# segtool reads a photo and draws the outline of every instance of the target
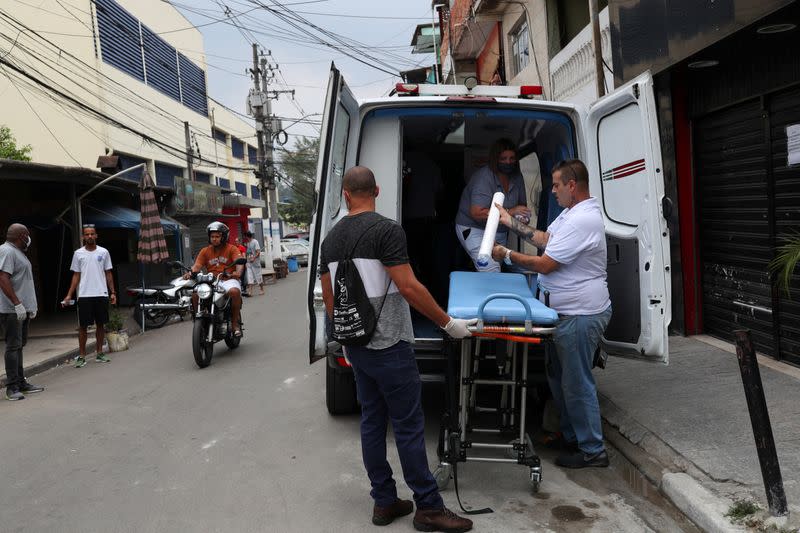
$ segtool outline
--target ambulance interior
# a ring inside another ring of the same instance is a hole
[[[562,211],[551,192],[552,181],[551,170],[556,162],[576,156],[575,126],[567,114],[553,111],[526,109],[504,109],[471,105],[459,107],[454,106],[385,108],[369,112],[363,119],[359,163],[373,169],[381,189],[377,210],[400,221],[406,232],[410,262],[417,276],[443,308],[447,309],[450,272],[475,269],[472,262],[457,240],[454,223],[463,189],[474,172],[487,163],[490,146],[499,138],[508,138],[517,145],[520,168],[524,179],[528,206],[532,211],[531,225],[543,230]],[[442,338],[441,330],[421,315],[412,312],[416,339],[434,339]],[[518,241],[510,232],[509,247],[527,253],[536,254],[535,247]],[[396,176],[397,184],[390,182]],[[397,214],[388,213],[397,208]]]

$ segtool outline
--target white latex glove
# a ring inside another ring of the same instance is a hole
[[[19,321],[24,321],[27,317],[27,312],[23,304],[21,303],[16,305],[15,304],[14,310],[16,314]]]
[[[37,316],[37,311],[33,311],[29,313],[28,312],[28,317],[31,321],[32,320]]]
[[[447,334],[456,339],[459,339],[471,336],[471,333],[467,327],[476,325],[479,319],[459,319],[451,318],[449,322],[443,328]]]

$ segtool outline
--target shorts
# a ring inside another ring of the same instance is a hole
[[[85,328],[93,324],[104,325],[109,321],[109,297],[85,297],[78,299],[78,306],[79,324],[81,328]]]
[[[230,289],[235,288],[241,290],[241,285],[238,279],[227,279],[229,280],[220,281],[219,285],[226,293],[230,291]]]

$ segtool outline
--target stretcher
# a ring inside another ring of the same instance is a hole
[[[557,313],[538,300],[524,274],[474,272],[452,272],[447,314],[455,318],[478,319],[472,337],[452,342],[449,350],[446,376],[447,404],[440,429],[438,452],[440,463],[433,473],[441,490],[445,489],[452,477],[457,485],[457,463],[470,461],[519,464],[529,468],[531,489],[538,492],[542,477],[541,462],[526,431],[529,349],[531,345],[540,345],[550,342],[558,319]],[[495,391],[478,399],[478,388],[499,388],[499,394]],[[494,354],[486,350],[488,344],[495,344]],[[502,339],[505,343],[488,343],[487,340]],[[549,301],[549,295],[544,294],[545,303]]]

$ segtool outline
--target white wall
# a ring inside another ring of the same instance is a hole
[[[531,54],[529,64],[520,72],[514,75],[513,66],[512,47],[513,43],[512,32],[516,32],[517,28],[526,16],[525,12],[519,4],[510,4],[502,17],[503,42],[506,71],[506,75],[509,85],[542,85],[545,98],[550,97],[550,83],[547,32],[547,21],[545,0],[529,0],[525,2],[529,16],[529,35],[532,42]],[[538,62],[538,72],[536,66],[537,61]]]
[[[552,74],[553,100],[587,104],[597,100],[595,60],[593,50],[591,25],[587,25],[575,38],[550,61],[550,70]],[[600,20],[602,52],[606,65],[612,69],[608,7],[600,12]],[[610,92],[614,87],[614,77],[612,72],[604,68],[606,91]]]

